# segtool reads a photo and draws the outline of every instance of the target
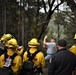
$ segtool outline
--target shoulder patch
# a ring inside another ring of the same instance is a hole
[[[12,66],[15,66],[16,64],[17,63],[12,63]]]

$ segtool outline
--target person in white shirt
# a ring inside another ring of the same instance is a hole
[[[43,46],[47,48],[47,52],[46,50],[47,54],[45,57],[45,61],[49,61],[53,54],[56,53],[56,42],[55,38],[52,37],[50,41],[51,42],[46,42],[47,36],[47,34],[44,38],[43,42]]]

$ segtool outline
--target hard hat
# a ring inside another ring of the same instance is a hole
[[[5,34],[1,37],[0,41],[5,41],[10,40],[13,36],[10,34]]]
[[[75,32],[74,39],[76,39],[76,34]]]
[[[31,47],[36,47],[40,45],[40,43],[36,40],[38,39],[34,38],[32,39],[28,42],[28,46]]]
[[[14,38],[10,39],[8,42],[7,40],[6,47],[10,47],[17,48],[18,46],[17,40]]]

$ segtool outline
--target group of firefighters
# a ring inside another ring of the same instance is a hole
[[[22,73],[24,74],[20,73],[23,69],[22,70],[23,64],[24,62],[29,60],[28,53],[26,50],[23,55],[24,47],[23,46],[19,46],[17,41],[15,37],[10,34],[5,34],[0,38],[0,75],[2,75],[1,72],[4,70],[1,68],[5,68],[4,69],[9,67],[13,73],[8,74],[11,75],[21,75],[19,74],[24,75],[26,74]],[[45,66],[45,62],[44,55],[41,51],[39,52],[35,55],[34,59],[31,60],[33,61],[36,68],[35,68],[33,72],[38,71],[36,72],[40,73],[42,68]],[[28,43],[29,49],[30,47],[29,51],[31,55],[35,53],[37,51],[37,47],[41,44],[36,40],[38,39],[35,38],[31,39]],[[76,44],[74,44],[69,50],[75,54],[76,56]],[[76,40],[76,33],[74,39]],[[28,64],[27,66],[29,66]]]
[[[1,73],[3,70],[2,68],[4,68],[4,69],[8,67],[10,67],[11,71],[12,69],[13,74],[11,73],[8,75],[20,75],[20,72],[22,71],[23,63],[24,62],[28,60],[29,58],[27,54],[29,53],[25,52],[24,51],[24,55],[23,52],[24,48],[21,46],[19,46],[17,41],[15,37],[14,37],[10,34],[5,34],[1,37],[0,41],[0,75],[3,75],[3,73]],[[37,67],[33,70],[39,72],[38,70],[39,70],[43,67],[45,66],[44,54],[42,52],[38,52],[34,58],[35,59],[32,59],[34,63],[34,65]],[[34,38],[32,39],[28,42],[28,46],[31,48],[29,50],[31,54],[35,53],[37,51],[37,47],[41,44],[36,40],[38,39]],[[11,58],[12,60],[13,61],[10,60]],[[7,59],[6,57],[7,55]],[[23,75],[25,75],[24,73]],[[21,74],[22,75],[22,72]]]

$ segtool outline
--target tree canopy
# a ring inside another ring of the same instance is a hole
[[[68,4],[71,9],[75,17],[76,17],[76,13],[75,10],[76,12],[75,6],[76,8],[76,4],[74,0],[68,0],[70,1],[66,0],[45,0],[47,1],[43,0],[11,0],[13,1],[9,0],[1,0],[0,3],[0,17],[1,15],[0,20],[0,28],[3,28],[0,31],[1,35],[0,33],[0,36],[5,33],[10,33],[15,36],[18,40],[19,44],[24,45],[22,46],[27,46],[27,43],[31,38],[35,37],[39,39],[41,39],[41,38],[43,35],[53,14],[56,10],[59,10],[59,6],[65,2],[67,2],[67,6]],[[43,13],[39,10],[44,9],[44,12]]]

